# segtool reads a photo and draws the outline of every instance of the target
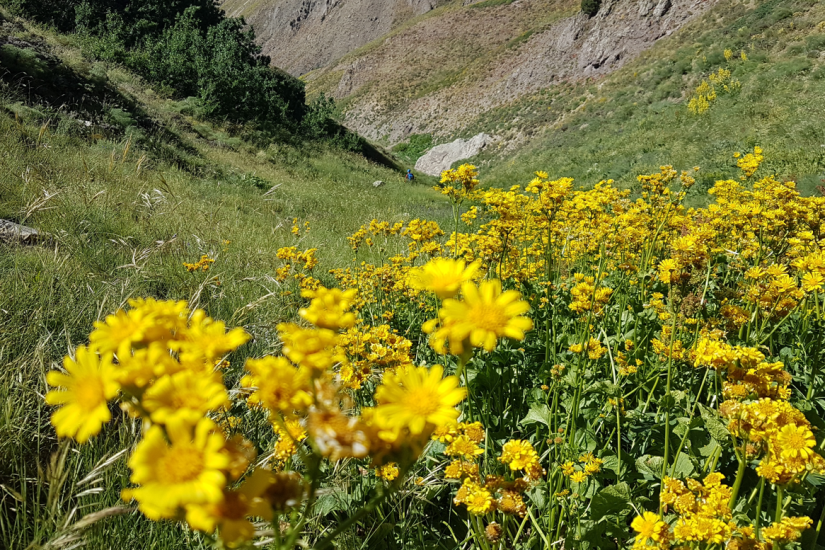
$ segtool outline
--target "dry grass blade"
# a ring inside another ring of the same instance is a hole
[[[284,184],[277,184],[272,187],[266,192],[261,196],[265,197],[268,196],[274,192],[276,190]]]
[[[50,540],[38,547],[38,550],[47,550],[51,549],[60,550],[68,550],[85,546],[86,542],[83,539],[83,532],[96,523],[104,519],[115,516],[131,513],[136,508],[127,506],[114,506],[86,515],[76,522],[66,527],[59,532]]]
[[[60,194],[60,191],[51,193],[43,188],[43,196],[32,199],[23,209],[23,216],[21,222],[24,222],[35,213],[41,211],[50,210],[56,207],[48,207],[46,206],[49,201]]]
[[[88,475],[79,481],[75,484],[80,487],[88,483],[92,483],[100,480],[102,473],[129,451],[129,448],[125,448],[111,456],[107,458],[104,455]]]

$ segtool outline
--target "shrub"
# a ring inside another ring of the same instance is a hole
[[[597,14],[600,8],[601,0],[582,0],[581,4],[581,8],[582,12],[591,17]]]

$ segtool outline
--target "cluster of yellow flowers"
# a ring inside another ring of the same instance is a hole
[[[189,311],[184,302],[133,300],[129,311],[120,311],[95,324],[88,347],[78,347],[74,359],[66,357],[65,372],[49,372],[48,383],[56,387],[45,396],[48,403],[61,406],[51,417],[59,435],[87,442],[111,417],[107,402],[119,396],[123,410],[144,420],[144,434],[129,460],[134,487],[123,491],[123,499],[136,500],[142,513],[154,520],[185,517],[191,528],[208,532],[218,529],[223,542],[232,548],[254,537],[253,518],[269,521],[315,494],[302,475],[288,468],[293,455],[300,452],[304,464],[317,464],[317,459],[370,458],[379,477],[392,482],[416,460],[435,428],[455,422],[459,414],[455,407],[467,393],[454,376],[444,377],[442,366],[416,367],[410,363],[409,347],[380,328],[374,333],[397,346],[392,369],[386,369],[374,396],[376,405],[356,413],[333,372],[334,365],[347,362],[347,352],[357,354],[365,350],[339,331],[352,328],[357,319],[350,310],[356,291],[320,288],[303,293],[311,302],[298,313],[310,326],[278,325],[283,355],[247,360],[239,389],[250,407],[264,410],[278,438],[271,453],[255,464],[255,446],[241,436],[223,431],[214,420],[226,415],[230,400],[221,369],[228,364],[223,357],[250,338],[241,328],[227,331],[225,325],[206,316],[202,310]]]
[[[756,171],[764,159],[762,152],[762,148],[755,145],[753,153],[748,153],[742,156],[738,152],[733,154],[736,159],[737,157],[737,165],[743,172],[743,178],[751,177]]]
[[[732,77],[731,70],[721,67],[715,72],[710,74],[707,80],[703,80],[700,84],[694,91],[688,102],[688,108],[690,112],[698,115],[704,113],[709,109],[712,102],[716,100],[717,96],[717,86],[727,93],[735,93],[741,89],[741,82],[737,79]],[[725,60],[729,63],[733,60],[733,53],[729,48],[724,51]],[[741,52],[741,61],[746,61],[747,57],[744,51]]]
[[[388,324],[369,327],[354,327],[339,336],[338,343],[341,353],[347,359],[341,363],[338,372],[340,381],[345,387],[355,390],[360,389],[367,380],[384,372],[392,372],[412,366],[412,358],[411,354],[412,342],[394,332]]]
[[[467,197],[475,188],[479,183],[478,176],[478,172],[475,166],[469,164],[465,164],[456,169],[452,169],[442,172],[440,183],[445,186],[441,190],[442,194],[447,196],[454,201],[460,201]]]
[[[723,394],[725,398],[742,399],[750,397],[764,397],[788,399],[791,393],[788,388],[791,378],[781,362],[766,363],[764,354],[756,348],[730,345],[718,339],[722,335],[717,331],[700,339],[690,353],[695,367],[708,366],[718,370],[727,372],[727,378],[723,385]]]
[[[201,256],[199,261],[195,263],[190,263],[184,262],[183,264],[189,273],[197,271],[207,271],[215,260],[211,258],[206,254]]]
[[[435,222],[419,219],[403,222],[370,221],[349,238],[355,265],[330,271],[340,288],[326,288],[313,275],[318,263],[316,248],[281,247],[276,279],[294,279],[302,291],[298,322],[278,324],[277,355],[247,359],[241,374],[224,377],[227,355],[250,338],[242,329],[230,329],[180,302],[137,301],[95,326],[88,345],[66,360],[66,373],[50,372],[48,402],[60,406],[52,416],[59,435],[86,441],[111,417],[107,402],[118,398],[123,409],[144,421],[145,433],[129,461],[134,487],[125,492],[150,518],[184,518],[195,529],[219,533],[227,546],[252,538],[257,517],[294,536],[317,496],[323,460],[355,464],[366,478],[372,470],[378,496],[397,490],[428,443],[443,443],[443,485],[452,485],[477,545],[519,543],[528,519],[549,546],[566,536],[576,541],[575,525],[588,525],[592,499],[610,486],[618,500],[630,479],[640,419],[654,418],[665,434],[659,513],[637,510],[635,547],[760,549],[796,540],[812,522],[781,498],[825,471],[811,420],[791,403],[809,356],[787,340],[793,326],[801,342],[819,337],[825,276],[825,197],[802,197],[792,183],[757,177],[763,151],[757,147],[736,163],[743,176],[714,183],[707,208],[688,208],[682,204],[700,169],[680,171],[666,164],[654,173],[640,176],[638,198],[606,179],[589,189],[575,189],[570,178],[553,179],[539,171],[525,188],[479,189],[478,170],[469,164],[443,174],[444,192],[452,199],[455,226],[449,235]],[[761,504],[768,483],[778,503],[773,525],[760,526],[761,515],[745,523],[738,492],[755,479],[759,487],[746,489]],[[244,436],[243,411],[269,427],[260,458]],[[691,468],[712,472],[739,465],[730,487],[719,472],[697,479],[674,480],[689,452]],[[699,457],[694,439],[699,407],[713,443]],[[516,349],[500,342],[522,340],[535,325],[542,329]],[[530,506],[548,507],[534,519]],[[723,70],[711,82],[729,81]],[[813,358],[811,380],[820,375]],[[462,202],[476,203],[461,215]],[[304,514],[285,513],[303,505]],[[474,398],[456,408],[472,390]],[[627,529],[622,518],[613,528]]]
[[[604,286],[596,287],[595,282],[595,277],[586,275],[577,272],[574,276],[576,283],[571,289],[570,292],[572,298],[568,307],[573,311],[580,314],[586,312],[592,311],[596,314],[602,313],[606,304],[608,303],[613,292],[613,289]]]
[[[734,436],[745,442],[744,450],[750,459],[762,458],[756,473],[775,484],[786,484],[798,481],[810,472],[825,472],[825,459],[814,450],[816,442],[809,422],[801,411],[795,408],[786,401],[764,398],[757,401],[745,403],[734,400],[725,401],[720,407],[720,413],[729,420],[729,429]]]
[[[560,468],[562,473],[574,483],[583,483],[587,477],[600,472],[603,464],[603,460],[594,456],[592,453],[588,452],[578,458],[578,464],[573,461],[568,461],[562,464]]]
[[[276,253],[277,258],[285,262],[283,265],[275,270],[275,278],[281,283],[291,276],[298,281],[302,289],[314,290],[320,284],[318,280],[311,276],[312,271],[317,265],[319,261],[316,255],[318,249],[312,248],[303,251],[299,251],[296,246],[279,248]]]
[[[227,484],[239,479],[253,458],[251,445],[240,438],[227,438],[210,417],[221,413],[230,402],[221,371],[223,356],[248,340],[249,336],[241,328],[228,331],[223,323],[210,318],[201,310],[190,312],[183,301],[130,300],[131,310],[121,310],[94,325],[89,347],[77,348],[74,359],[67,357],[64,363],[66,373],[51,371],[46,379],[55,389],[46,394],[47,403],[63,405],[51,416],[58,434],[84,442],[100,431],[102,424],[112,419],[106,402],[120,396],[121,408],[132,416],[143,418],[146,428],[128,463],[132,471],[130,480],[139,486],[124,491],[123,498],[137,500],[141,511],[152,519],[173,518],[184,510],[192,526],[199,529],[209,524],[209,531],[226,518],[227,541],[231,544],[240,533],[248,534],[251,526],[242,513],[239,519],[224,515],[246,510],[265,518],[263,494],[273,480],[264,474],[254,474],[236,491],[227,489]]]
[[[672,510],[677,516],[672,527],[664,522],[661,516],[652,512],[645,512],[633,520],[632,527],[637,534],[633,548],[637,550],[648,548],[667,549],[671,548],[722,547],[737,550],[769,550],[773,544],[784,544],[798,540],[803,531],[811,526],[811,519],[806,517],[784,517],[779,521],[761,529],[750,524],[739,525],[733,519],[729,504],[732,489],[721,482],[724,476],[717,472],[708,475],[702,482],[690,479],[685,482],[665,476],[660,498],[665,511]],[[760,533],[765,542],[759,542]]]
[[[510,481],[499,475],[488,475],[482,479],[476,459],[485,452],[479,445],[484,441],[486,433],[481,423],[476,422],[471,424],[463,423],[450,427],[445,427],[435,433],[432,438],[448,444],[444,452],[447,456],[456,457],[444,470],[444,479],[461,481],[461,485],[453,501],[456,506],[464,505],[472,515],[482,516],[496,512],[522,517],[528,512],[523,493],[542,479],[546,472],[540,464],[538,455],[529,442],[520,440],[512,440],[505,443],[498,460],[508,466],[511,472],[523,472],[522,476]]]
[[[660,499],[665,511],[672,509],[678,515],[672,528],[658,515],[652,512],[646,512],[634,519],[631,526],[637,533],[633,549],[652,548],[666,549],[674,545],[679,548],[696,547],[697,544],[718,545],[725,547],[737,547],[744,540],[752,540],[753,529],[750,525],[740,528],[733,522],[729,503],[732,488],[720,482],[725,478],[722,474],[716,472],[709,475],[701,482],[691,479],[686,482],[666,477],[663,481]]]
[[[301,227],[298,218],[293,218],[292,223],[291,233],[296,236],[300,236],[301,231]],[[304,229],[304,233],[308,233],[310,229],[310,225],[309,221],[305,221],[303,225]]]

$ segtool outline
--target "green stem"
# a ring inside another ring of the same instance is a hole
[[[389,495],[391,491],[384,489],[381,493],[372,498],[369,502],[339,525],[333,532],[314,546],[312,550],[324,550],[331,547],[335,539],[347,529],[370,512]]]
[[[670,431],[671,433],[670,420],[671,406],[670,401],[672,384],[673,358],[674,345],[676,337],[676,321],[677,313],[675,310],[673,302],[673,290],[672,283],[669,287],[669,303],[672,320],[671,326],[670,343],[670,351],[668,361],[666,390],[665,395],[666,400],[665,437],[665,445],[662,470],[662,479],[664,479],[667,469],[669,461],[670,445]],[[661,511],[661,503],[660,505],[660,513]]]
[[[690,432],[689,428],[685,433],[680,442],[679,448],[677,450],[671,470],[670,476],[673,477],[675,472],[677,462],[682,450],[685,446],[687,438]],[[689,423],[695,412],[696,407],[707,377],[709,369],[705,369],[705,373],[692,408],[691,407]]]
[[[456,375],[460,382],[463,376],[464,379],[464,385],[467,390],[467,396],[465,401],[467,414],[471,422],[474,422],[474,418],[471,395],[470,396],[469,378],[466,367],[470,360],[465,360],[462,356],[458,356],[458,366],[456,371]]]
[[[757,504],[755,522],[755,532],[757,541],[760,537],[761,523],[761,514],[763,498],[764,494],[765,478],[760,477],[759,492],[758,500]]]
[[[621,483],[622,459],[622,454],[621,445],[622,441],[621,434],[621,419],[620,421],[621,413],[621,397],[620,397],[616,407],[617,431],[617,456],[618,460],[617,473],[617,483]]]
[[[776,485],[776,507],[774,519],[776,523],[780,522],[782,518],[783,507],[784,493],[783,489],[781,485]],[[779,550],[779,544],[775,541],[773,544],[773,550]]]
[[[816,550],[821,530],[825,521],[825,505],[824,505],[818,522],[816,527],[815,534],[810,543],[808,550]]]
[[[529,517],[525,516],[520,525],[513,539],[513,543],[514,547],[515,545],[519,539],[524,528],[529,518]],[[501,546],[499,547],[504,548],[503,544],[504,542],[503,540],[500,544]]]
[[[782,520],[783,511],[784,491],[782,485],[777,485],[776,501],[776,505],[775,516],[774,521],[778,523]]]
[[[458,257],[457,256],[458,236],[458,224],[460,208],[460,203],[454,202],[453,204],[454,226],[454,258]]]
[[[547,539],[543,531],[540,527],[537,521],[532,512],[532,508],[528,508],[528,515],[536,531],[540,536],[544,542],[547,549],[551,547],[550,543]]]
[[[740,457],[737,452],[737,457],[739,461],[739,464],[735,481],[732,489],[731,496],[729,503],[730,510],[734,510],[735,505],[747,465],[745,456],[744,455]]]
[[[291,531],[286,543],[286,548],[293,548],[302,529],[307,520],[316,500],[320,474],[320,466],[321,460],[318,456],[310,455],[312,462],[310,469],[311,482],[308,501],[298,522],[294,527],[291,527]]]

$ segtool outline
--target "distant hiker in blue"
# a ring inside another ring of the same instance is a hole
[[[414,175],[411,171],[411,169],[408,169],[407,172],[406,176],[406,180],[411,183],[414,179]]]

